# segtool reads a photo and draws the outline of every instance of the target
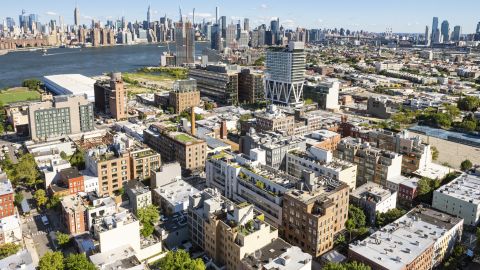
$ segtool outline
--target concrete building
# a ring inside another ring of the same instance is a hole
[[[189,197],[196,194],[200,192],[200,191],[185,181],[181,179],[173,179],[167,183],[153,190],[153,195],[155,204],[160,206],[160,207],[166,215],[171,215],[182,212],[187,210],[189,205]]]
[[[375,270],[393,270],[397,269],[414,270],[426,270],[431,269],[439,264],[452,251],[454,246],[461,238],[463,227],[463,220],[431,209],[425,209],[417,207],[405,215],[394,222],[384,227],[364,240],[350,245],[349,250],[349,258],[366,264]]]
[[[242,270],[271,270],[275,269],[282,270],[312,270],[312,255],[305,253],[298,247],[292,246],[280,238],[277,238],[267,245],[259,249],[242,259],[242,263],[239,269]]]
[[[389,178],[401,175],[402,156],[397,153],[372,147],[369,143],[362,143],[360,139],[356,139],[349,137],[342,139],[338,145],[335,155],[336,157],[353,163],[357,165],[357,187],[370,181],[386,187],[386,182]]]
[[[131,170],[129,180],[138,180],[142,181],[149,178],[152,171],[155,171],[159,169],[161,165],[161,155],[156,152],[147,146],[143,144],[136,144],[128,149],[130,158],[130,168]]]
[[[17,253],[0,260],[0,269],[16,269],[31,270],[35,270],[36,268],[36,263],[33,261],[31,253],[27,249],[23,249],[17,252]]]
[[[264,77],[263,73],[247,68],[243,68],[238,75],[238,99],[239,103],[254,103],[262,101],[265,99]]]
[[[207,189],[199,194],[190,196],[190,200],[188,212],[188,221],[192,242],[197,246],[203,249],[207,256],[211,257],[216,265],[228,269],[239,269],[242,260],[245,256],[270,243],[278,237],[278,231],[266,222],[264,222],[261,214],[256,213],[253,206],[249,204],[236,205],[232,202],[222,197],[212,189]]]
[[[290,42],[286,48],[273,48],[267,51],[266,58],[266,77],[265,86],[266,98],[271,100],[272,102],[295,107],[303,105],[303,94],[305,66],[306,59],[305,61],[304,42]]]
[[[0,181],[0,219],[2,219],[6,217],[13,216],[15,213],[14,198],[14,190],[10,180],[6,179]]]
[[[0,244],[13,243],[17,244],[21,244],[23,239],[22,230],[22,224],[19,216],[17,215],[11,215],[0,219]]]
[[[121,73],[112,73],[109,81],[97,81],[94,86],[95,98],[95,109],[110,116],[116,120],[122,120],[127,118],[127,93],[125,90]]]
[[[78,194],[74,194],[63,197],[61,202],[62,212],[62,221],[68,234],[75,235],[81,234],[88,231],[87,220],[87,211],[88,205]]]
[[[28,108],[29,122],[29,131],[32,141],[40,141],[63,137],[67,135],[90,131],[94,130],[94,118],[93,105],[88,101],[86,96],[55,96],[52,101],[36,102],[30,104]]]
[[[127,245],[129,245],[136,251],[140,250],[140,228],[139,221],[135,218],[133,214],[125,212],[121,212],[110,216],[105,216],[101,222],[94,225],[94,236],[100,243],[99,249],[102,253]]]
[[[393,112],[390,106],[389,101],[388,99],[384,99],[380,98],[371,97],[368,99],[367,106],[367,114],[371,115],[378,118],[385,119],[389,119],[393,114]]]
[[[336,111],[340,109],[339,102],[338,98],[339,100],[340,82],[337,80],[328,80],[319,83],[313,86],[313,91],[312,91],[315,95],[314,101],[318,102],[320,108],[324,110]]]
[[[128,197],[134,214],[138,216],[138,210],[146,207],[152,204],[152,193],[148,187],[142,184],[142,182],[138,181],[128,181],[126,187],[126,193]]]
[[[480,222],[480,175],[470,174],[465,173],[449,183],[437,189],[433,193],[432,207],[449,214],[463,218],[466,225],[475,226]]]
[[[95,254],[90,256],[89,259],[95,266],[97,269],[104,270],[122,269],[123,270],[147,270],[148,266],[141,262],[138,258],[135,250],[129,245],[125,245],[105,252]]]
[[[95,80],[80,74],[61,74],[59,75],[52,75],[43,77],[43,81],[48,91],[56,95],[79,95],[83,96],[86,95],[88,100],[91,102],[95,101],[94,88]]]
[[[257,113],[255,115],[256,120],[255,129],[259,132],[264,132],[268,131],[281,132],[287,135],[294,135],[295,123],[295,119],[294,115],[289,115],[284,113],[277,108],[276,105],[269,105],[265,112]]]
[[[305,151],[293,150],[287,153],[286,158],[287,162],[286,171],[287,173],[296,177],[301,178],[304,170],[309,170],[314,172],[316,176],[321,176],[330,177],[334,179],[345,183],[349,186],[350,190],[354,190],[356,187],[357,171],[357,165],[340,159],[334,158],[332,151],[322,149],[315,146],[311,146]]]
[[[204,96],[210,98],[216,102],[226,105],[234,105],[238,103],[238,69],[236,66],[214,65],[209,65],[204,68],[198,67],[189,70],[189,77],[195,79],[197,82],[198,89],[203,97]]]
[[[186,80],[179,80],[175,81],[173,87],[173,91],[169,92],[169,106],[172,106],[174,109],[174,113],[178,114],[190,108],[194,107],[199,106],[200,102],[200,93],[197,88],[196,80],[192,79]]]
[[[349,193],[349,188],[347,184],[328,178],[317,178],[310,172],[305,174],[305,182],[303,186],[298,189],[292,189],[285,193],[283,203],[283,212],[281,234],[283,239],[292,244],[300,247],[303,251],[308,253],[315,257],[320,256],[333,248],[334,239],[337,233],[344,230],[346,221],[348,217]]]
[[[186,133],[169,131],[158,125],[152,124],[148,129],[144,131],[144,142],[153,149],[158,152],[159,152],[162,158],[166,162],[171,162],[178,161],[183,169],[194,170],[203,169],[205,165],[206,154],[207,146],[205,141],[196,138]]]
[[[389,210],[396,208],[397,196],[397,192],[393,191],[393,192],[375,183],[371,182],[367,182],[367,183],[357,188],[357,189],[350,193],[350,202],[354,204],[363,209],[367,217],[367,221],[371,224],[375,224],[376,216],[377,212],[381,213],[385,213]]]

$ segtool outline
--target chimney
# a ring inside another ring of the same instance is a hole
[[[196,107],[191,107],[191,134],[192,136],[196,136],[196,132],[195,113],[194,108]]]
[[[342,115],[341,118],[341,122],[343,123],[347,123],[348,117],[347,115]]]
[[[221,123],[220,134],[220,138],[222,139],[226,139],[228,134],[227,125],[226,121],[224,120],[223,119]]]

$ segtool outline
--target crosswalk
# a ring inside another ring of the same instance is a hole
[[[30,235],[34,236],[45,235],[51,232],[52,231],[54,230],[52,228],[48,228],[44,231],[40,231],[34,232]]]

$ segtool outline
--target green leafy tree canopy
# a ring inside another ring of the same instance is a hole
[[[176,251],[169,251],[166,256],[159,260],[154,265],[160,269],[165,270],[176,270],[181,269],[198,270],[202,270],[206,269],[204,262],[200,258],[195,259],[191,259],[190,255],[186,251],[182,250]]]

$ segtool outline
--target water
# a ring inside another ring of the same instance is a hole
[[[73,49],[63,48],[49,49],[45,56],[42,50],[34,51],[19,51],[9,53],[0,57],[0,88],[11,86],[17,86],[21,84],[23,80],[30,78],[41,78],[47,75],[77,73],[89,76],[93,76],[108,72],[115,71],[125,72],[130,71],[146,66],[158,66],[162,52],[167,51],[168,47],[164,44],[146,44],[144,45],[120,46],[92,48]],[[196,43],[196,54],[199,56],[208,43]],[[170,44],[170,49],[174,52],[175,46]]]

